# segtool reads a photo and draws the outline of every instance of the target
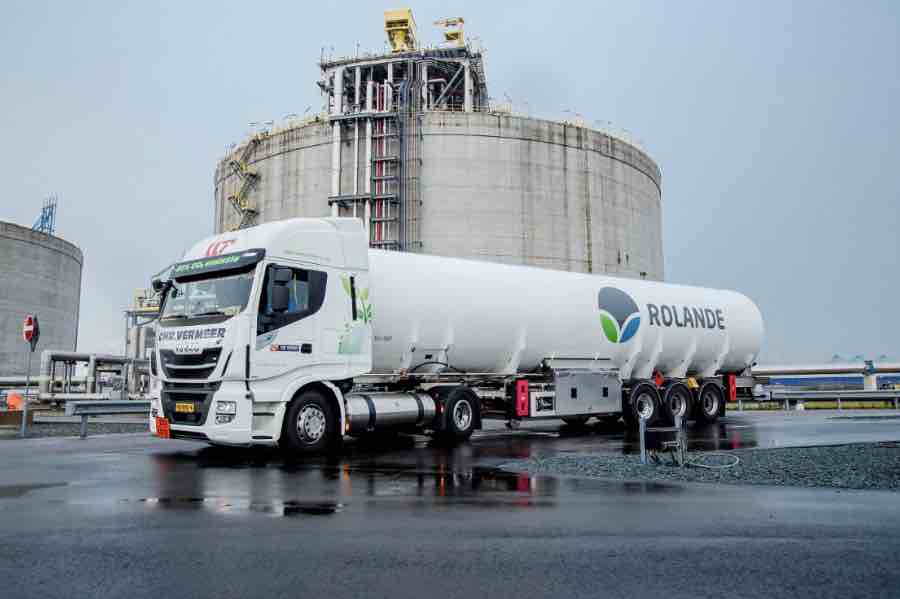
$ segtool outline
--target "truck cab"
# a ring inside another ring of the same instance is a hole
[[[215,236],[199,242],[152,284],[162,297],[157,330],[157,345],[151,360],[152,398],[149,429],[158,436],[200,440],[216,444],[247,445],[299,444],[317,449],[343,430],[345,420],[343,394],[353,377],[372,370],[372,331],[364,300],[368,292],[368,243],[360,221],[353,219],[291,219]],[[307,399],[292,418],[285,418],[289,404],[296,409],[300,394]],[[283,427],[285,420],[297,426]]]

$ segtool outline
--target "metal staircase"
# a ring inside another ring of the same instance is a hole
[[[248,196],[260,179],[258,172],[250,166],[249,160],[260,143],[268,136],[264,132],[251,138],[242,150],[240,156],[232,158],[229,163],[232,172],[240,181],[237,191],[228,197],[229,202],[239,216],[238,224],[227,229],[229,230],[241,229],[255,225],[258,214],[256,203]]]

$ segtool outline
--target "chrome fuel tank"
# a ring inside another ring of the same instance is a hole
[[[436,413],[436,406],[432,397],[425,393],[355,393],[345,396],[346,419],[347,425],[346,433],[351,435],[369,432],[380,429],[396,428],[402,426],[423,426],[433,421]]]

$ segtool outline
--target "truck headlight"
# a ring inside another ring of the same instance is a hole
[[[216,412],[218,414],[229,414],[233,415],[236,414],[236,401],[217,401]]]
[[[235,418],[236,410],[236,401],[216,401],[216,424],[226,424],[231,422]]]

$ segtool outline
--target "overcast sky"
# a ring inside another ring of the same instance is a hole
[[[439,17],[464,16],[468,35],[480,37],[485,47],[489,92],[537,115],[571,119],[568,110],[621,127],[640,140],[662,169],[665,270],[668,281],[736,289],[756,300],[767,323],[763,362],[828,360],[833,354],[900,357],[900,272],[900,2],[665,2],[411,2],[423,41],[437,41],[438,31],[429,24]],[[59,194],[58,234],[82,247],[85,256],[79,350],[123,351],[123,312],[133,291],[213,228],[213,171],[228,144],[244,139],[251,123],[320,108],[317,62],[322,51],[341,55],[383,47],[382,11],[395,3],[217,2],[5,2],[0,28],[0,219],[31,225],[46,194]]]

